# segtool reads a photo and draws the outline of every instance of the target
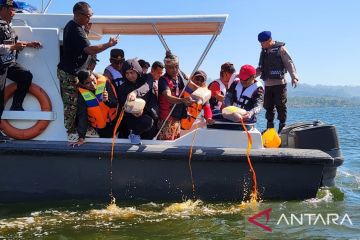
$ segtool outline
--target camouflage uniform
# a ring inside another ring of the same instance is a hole
[[[65,72],[61,69],[57,69],[57,74],[59,81],[60,79],[61,93],[62,97],[64,106],[64,124],[68,134],[74,133],[78,132],[76,130],[75,120],[77,111],[78,85],[78,78],[75,76]]]

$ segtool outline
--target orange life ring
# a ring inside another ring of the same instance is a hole
[[[38,120],[32,127],[25,129],[20,129],[16,128],[10,124],[8,120],[1,119],[1,128],[6,134],[6,135],[15,139],[25,140],[34,138],[41,134],[45,130],[49,124],[49,120]],[[40,87],[36,84],[32,83],[29,89],[29,93],[35,97],[40,103],[41,111],[52,111],[52,104],[50,99],[46,92]],[[5,89],[4,104],[7,102],[14,93],[17,87],[17,84],[13,83],[8,85]]]

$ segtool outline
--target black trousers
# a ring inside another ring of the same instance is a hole
[[[4,109],[4,92],[6,80],[6,69],[2,69],[0,73],[0,119],[1,121],[1,117]]]
[[[23,103],[25,97],[27,93],[32,82],[33,76],[31,72],[18,63],[15,63],[15,64],[8,67],[7,76],[7,78],[17,83],[17,89],[14,94],[12,106],[17,107],[21,107]]]
[[[281,123],[285,123],[287,118],[287,109],[286,105],[287,101],[287,87],[285,83],[284,85],[266,86],[265,88],[264,105],[263,105],[266,110],[266,118],[268,122],[272,122],[274,121],[275,113],[275,109],[277,110],[278,118],[278,119]]]
[[[127,137],[131,129],[133,133],[137,135],[141,135],[150,130],[151,130],[154,124],[154,120],[148,115],[144,114],[139,117],[135,117],[134,115],[130,114],[126,114],[123,118],[119,128],[119,137]]]
[[[148,130],[142,133],[141,136],[142,139],[153,139],[156,135],[157,134],[159,129],[158,126],[158,120],[156,119],[153,124],[152,127]]]
[[[25,69],[22,65],[18,63],[14,63],[14,64],[8,67],[7,69],[6,78],[4,79],[8,78],[13,81],[17,83],[17,88],[14,94],[13,99],[12,107],[21,107],[23,103],[25,97],[27,93],[32,82],[33,75],[32,74],[29,70]],[[4,89],[5,83],[4,81],[4,86],[0,86],[0,120],[4,109]]]
[[[97,132],[101,138],[112,138],[113,136],[114,125],[115,126],[113,123],[108,123],[105,128],[101,129],[96,129]]]

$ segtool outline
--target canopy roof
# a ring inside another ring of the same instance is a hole
[[[92,20],[93,24],[92,29],[96,32],[104,34],[125,34],[134,35],[132,34],[141,35],[157,35],[153,28],[152,24],[155,24],[161,35],[210,35],[219,34],[225,21],[226,21],[227,15],[213,15],[211,16],[174,16],[152,17],[115,17],[117,18],[109,17],[94,17]],[[218,30],[220,26],[220,31]]]
[[[157,35],[153,25],[155,25],[161,35],[219,35],[228,16],[229,15],[224,14],[222,15],[199,15],[177,16],[93,16],[91,19],[92,24],[90,39],[96,39],[105,34],[136,35]],[[19,25],[27,25],[32,27],[51,28],[57,28],[62,29],[73,16],[69,14],[16,14],[14,20],[14,24]]]

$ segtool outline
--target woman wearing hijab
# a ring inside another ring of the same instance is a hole
[[[144,109],[139,113],[129,113],[125,112],[119,131],[119,137],[128,137],[132,144],[141,145],[141,139],[140,135],[144,134],[152,128],[154,124],[154,116],[151,111],[157,107],[155,106],[150,106],[152,101],[148,101],[152,96],[153,81],[146,81],[142,76],[142,69],[137,60],[138,59],[129,59],[123,64],[122,71],[124,78],[124,82],[119,88],[118,94],[119,100],[119,105],[121,109],[127,102],[135,101],[136,98],[142,98],[146,103]]]

